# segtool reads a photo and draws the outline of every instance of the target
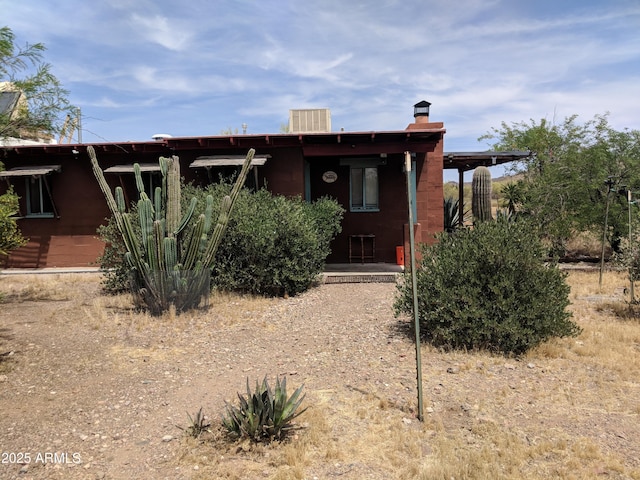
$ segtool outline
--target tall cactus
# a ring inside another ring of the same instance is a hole
[[[116,187],[114,197],[99,166],[94,148],[89,146],[88,151],[94,173],[123,239],[126,250],[125,258],[132,271],[132,289],[135,298],[145,305],[152,314],[159,314],[169,309],[172,304],[178,312],[198,307],[204,294],[208,294],[211,268],[236,199],[245,182],[255,151],[249,150],[239,175],[230,194],[223,199],[218,218],[212,232],[213,198],[208,195],[205,212],[193,220],[197,199],[193,197],[185,213],[181,216],[181,205],[180,166],[178,157],[174,156],[170,158],[160,157],[159,161],[163,187],[156,187],[153,203],[145,191],[139,166],[134,164],[134,172],[139,195],[137,206],[140,234],[138,235],[133,227],[131,214],[127,212],[122,187]]]
[[[480,166],[475,169],[472,180],[472,211],[475,222],[487,221],[493,219],[491,207],[491,197],[492,187],[491,174],[488,168],[483,166]]]

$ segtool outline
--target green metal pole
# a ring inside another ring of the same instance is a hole
[[[424,422],[423,405],[422,367],[421,366],[420,329],[418,311],[417,278],[416,274],[414,229],[413,208],[414,199],[412,197],[411,178],[411,153],[407,151],[405,154],[405,169],[407,181],[408,208],[410,243],[410,254],[409,263],[411,271],[412,283],[413,305],[415,338],[418,402],[418,419]]]
[[[610,178],[606,184],[608,189],[607,192],[605,214],[604,228],[601,246],[600,270],[599,272],[599,290],[603,289],[602,288],[603,276],[604,266],[605,246],[608,223],[609,203],[610,194],[612,185]]]
[[[629,238],[629,251],[632,247],[632,218],[631,214],[632,198],[632,193],[630,188],[627,192],[628,210],[628,216]],[[629,268],[630,290],[630,303],[633,304],[635,303],[634,285],[634,281],[632,269],[631,264]]]

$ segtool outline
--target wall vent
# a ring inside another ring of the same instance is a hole
[[[297,110],[289,110],[289,133],[324,133],[331,132],[331,117],[329,109],[301,109]]]

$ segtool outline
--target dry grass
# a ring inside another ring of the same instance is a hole
[[[11,275],[3,276],[1,286],[4,302],[10,302],[41,301],[65,301],[74,298],[74,287],[81,284],[87,278],[82,275],[70,275],[52,274],[50,275],[37,275],[33,276],[19,275]]]
[[[574,316],[584,331],[579,337],[552,341],[534,350],[519,362],[483,353],[442,353],[424,346],[425,378],[436,373],[427,364],[458,365],[461,377],[467,376],[456,388],[448,391],[450,398],[438,398],[427,388],[427,413],[424,423],[414,419],[415,402],[395,403],[386,399],[384,393],[349,390],[308,392],[307,403],[311,408],[300,418],[306,427],[294,440],[269,446],[231,445],[219,436],[199,442],[186,440],[181,464],[193,466],[197,478],[255,478],[288,479],[336,478],[457,479],[540,479],[623,478],[640,479],[640,464],[630,465],[615,449],[600,441],[610,428],[625,437],[622,424],[637,424],[640,411],[640,322],[617,318],[612,311],[599,309],[589,297],[593,295],[610,295],[613,303],[625,304],[614,295],[626,283],[624,274],[606,272],[602,291],[598,286],[598,272],[576,272],[569,275]],[[518,365],[509,381],[496,381],[496,371],[511,362]],[[471,398],[474,403],[460,411],[459,406]],[[586,426],[590,421],[595,425],[592,432]],[[533,368],[528,372],[525,363]],[[514,411],[523,411],[520,417]]]
[[[367,384],[366,390],[342,384],[326,390],[308,389],[305,405],[310,407],[298,420],[304,428],[286,442],[267,445],[229,442],[218,428],[197,440],[183,437],[175,465],[195,479],[230,479],[267,478],[276,480],[337,478],[346,479],[549,479],[581,479],[585,478],[640,479],[640,447],[637,435],[640,411],[640,322],[634,316],[620,317],[615,313],[629,311],[618,291],[627,284],[625,274],[606,271],[602,289],[598,288],[598,271],[571,273],[568,279],[571,286],[571,310],[584,332],[578,337],[550,341],[517,360],[484,353],[442,352],[423,345],[423,376],[426,412],[424,422],[417,421],[415,393],[409,389],[394,395],[382,385]],[[71,301],[69,308],[81,310],[89,326],[126,336],[161,328],[176,333],[193,329],[234,328],[255,320],[263,310],[285,308],[276,300],[214,293],[208,315],[167,313],[161,320],[133,310],[130,297],[83,296],[73,293],[86,287],[81,276],[72,280],[55,277],[2,277],[0,287],[8,302],[39,300]],[[116,365],[138,365],[137,360],[169,361],[190,355],[184,350],[132,343],[109,349]],[[271,324],[252,325],[268,331]],[[451,365],[456,367],[456,374],[446,372]],[[210,420],[216,425],[218,416],[215,412]],[[392,385],[397,379],[387,378]]]

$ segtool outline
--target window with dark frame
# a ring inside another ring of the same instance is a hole
[[[356,166],[350,166],[350,209],[355,212],[360,211],[379,211],[378,169],[377,166],[366,167]]]
[[[162,187],[162,176],[160,172],[151,171],[153,172],[141,172],[141,174],[145,189],[145,191],[149,197],[149,198],[153,203],[155,200],[155,193],[156,187]]]
[[[26,189],[27,209],[27,217],[54,217],[54,208],[51,199],[51,193],[50,191],[51,185],[46,183],[44,176],[39,175],[25,178]]]

